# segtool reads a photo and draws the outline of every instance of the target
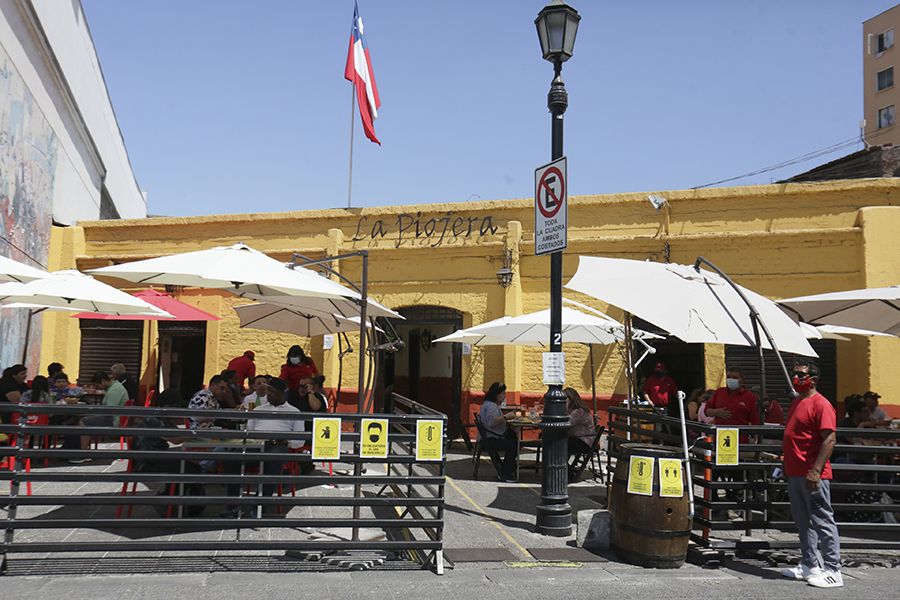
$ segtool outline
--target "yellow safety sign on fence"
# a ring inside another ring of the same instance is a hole
[[[716,433],[716,465],[739,465],[739,429],[735,428],[717,428]]]
[[[681,459],[671,458],[659,458],[660,497],[683,497],[684,493],[684,482],[682,472],[682,463]]]
[[[439,420],[419,420],[416,424],[416,459],[422,461],[439,461],[443,459],[443,421]]]
[[[365,458],[386,458],[388,454],[388,419],[370,419],[366,418],[361,420],[360,439],[360,457]]]
[[[314,418],[312,448],[312,460],[336,460],[340,458],[341,429],[341,418]]]
[[[636,456],[630,456],[629,473],[627,485],[627,492],[632,494],[652,496],[653,477],[655,461],[654,457]]]

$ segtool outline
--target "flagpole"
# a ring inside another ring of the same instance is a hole
[[[352,183],[353,161],[354,122],[356,109],[355,110],[356,88],[354,83],[351,87],[351,125],[349,151],[348,189],[347,209],[351,208],[352,204]]]

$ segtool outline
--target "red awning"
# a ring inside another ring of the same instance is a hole
[[[123,316],[84,312],[75,314],[72,318],[105,320],[172,321],[211,321],[220,320],[220,318],[195,307],[180,301],[166,294],[153,290],[145,290],[132,294],[136,297],[171,314],[174,318],[143,316]]]

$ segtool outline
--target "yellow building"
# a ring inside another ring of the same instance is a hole
[[[375,208],[318,210],[278,213],[89,222],[53,231],[50,267],[87,269],[127,261],[242,242],[284,261],[295,253],[315,258],[368,249],[370,295],[409,318],[397,327],[407,343],[405,350],[382,360],[376,381],[445,410],[459,401],[463,420],[471,420],[470,400],[478,400],[493,380],[504,380],[513,397],[529,403],[543,395],[540,349],[503,347],[465,349],[455,344],[430,344],[435,337],[505,315],[515,315],[548,307],[549,258],[533,256],[533,202],[525,199]],[[571,197],[569,211],[569,241],[564,264],[564,281],[576,271],[579,254],[690,263],[699,255],[706,256],[742,284],[769,297],[778,298],[849,289],[900,284],[900,181],[893,178],[663,192],[668,203],[658,212],[643,193]],[[171,362],[173,345],[181,344],[174,361],[195,367],[188,369],[197,381],[206,380],[247,349],[255,350],[258,372],[277,374],[290,344],[301,343],[314,358],[333,390],[342,371],[342,401],[352,404],[356,389],[357,353],[338,362],[338,342],[326,350],[323,338],[304,339],[240,328],[232,306],[245,301],[224,294],[188,289],[172,290],[180,299],[221,317],[194,334],[194,346],[152,324],[143,324],[139,359],[142,385],[155,386],[161,357]],[[900,347],[898,338],[858,339],[822,346],[823,365],[828,365],[831,394],[838,398],[872,389],[881,392],[886,410],[900,417],[900,384],[895,376]],[[683,389],[718,386],[723,382],[726,354],[735,360],[747,358],[744,350],[669,342],[660,345],[660,354]],[[566,345],[567,382],[589,397],[593,374],[602,406],[626,391],[620,347],[593,347],[593,371],[586,346]],[[41,365],[54,361],[84,367],[79,321],[62,315],[45,315]],[[347,259],[338,266],[344,276],[359,281],[361,262]],[[506,264],[514,270],[511,285],[502,288],[495,273]],[[565,294],[621,318],[621,313],[588,298]],[[769,384],[769,394],[784,395],[778,382]]]

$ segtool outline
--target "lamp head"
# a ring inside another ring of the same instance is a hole
[[[541,47],[543,58],[555,64],[564,62],[572,57],[580,16],[576,10],[561,0],[551,0],[539,13],[535,21]]]

